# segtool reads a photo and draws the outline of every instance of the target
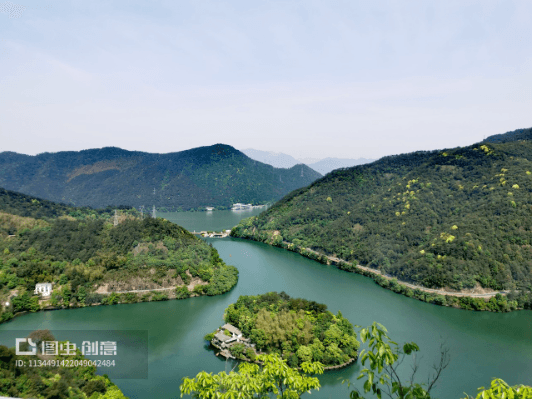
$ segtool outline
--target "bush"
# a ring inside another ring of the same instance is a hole
[[[245,348],[244,344],[242,344],[238,343],[230,347],[229,350],[230,352],[235,358],[240,359],[244,358],[244,354]]]
[[[103,381],[99,379],[97,380],[91,380],[83,387],[82,391],[89,397],[95,392],[102,393],[102,394],[106,392],[106,387],[104,381]]]
[[[247,358],[253,361],[256,359],[256,355],[254,350],[251,348],[247,348],[245,352]]]
[[[164,301],[169,299],[167,294],[159,292],[155,292],[152,297],[152,301]]]
[[[206,286],[198,284],[200,285],[196,285],[193,289],[193,293],[200,295],[203,295],[205,292],[205,287]]]
[[[98,303],[102,302],[103,295],[95,292],[90,292],[85,298],[85,303],[86,305],[90,305],[94,303]]]
[[[188,286],[181,286],[176,288],[176,298],[179,299],[183,299],[188,298],[190,297],[190,293],[187,287]]]

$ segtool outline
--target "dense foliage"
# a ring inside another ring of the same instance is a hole
[[[261,215],[244,220],[232,230],[232,235],[286,247],[311,257],[318,257],[310,250],[342,259],[353,265],[359,264],[377,269],[400,280],[434,288],[444,287],[459,290],[471,290],[479,286],[495,290],[523,290],[515,297],[529,297],[521,304],[531,307],[531,129],[527,129],[529,140],[507,141],[500,138],[501,144],[481,143],[467,147],[442,151],[422,152],[386,157],[374,163],[335,171],[305,188],[294,191]],[[343,266],[348,270],[356,268]]]
[[[10,302],[10,306],[5,307],[1,317],[2,322],[20,311],[36,311],[45,306],[83,306],[97,303],[110,304],[123,302],[127,303],[150,300],[182,299],[194,295],[216,295],[230,290],[237,283],[238,273],[235,268],[224,263],[214,248],[179,226],[162,219],[145,218],[141,219],[121,211],[118,215],[119,222],[115,227],[111,218],[102,213],[95,217],[93,213],[78,214],[79,218],[69,217],[37,219],[5,213],[0,207],[0,297],[3,303]],[[33,293],[36,283],[53,282],[53,293],[48,301],[43,302]],[[110,291],[123,291],[165,289],[154,293],[146,292],[113,293],[107,296],[97,292],[98,287],[107,286]],[[19,215],[25,210],[26,201],[20,201]]]
[[[224,398],[269,399],[274,395],[278,399],[293,399],[298,398],[304,393],[319,389],[320,385],[318,378],[311,375],[316,374],[323,374],[323,367],[319,362],[312,363],[306,362],[302,365],[303,373],[288,366],[286,361],[282,359],[276,354],[257,356],[262,365],[244,363],[240,363],[238,372],[231,371],[230,373],[222,372],[215,375],[202,371],[194,378],[185,377],[180,387],[181,397],[185,394],[193,394],[196,399]]]
[[[511,386],[501,379],[495,378],[491,381],[491,385],[487,388],[483,387],[478,388],[478,393],[475,398],[476,399],[531,399],[533,396],[533,392],[532,387],[521,385]],[[465,399],[474,399],[471,395],[467,395]]]
[[[50,220],[62,217],[68,217],[71,219],[109,219],[114,213],[116,209],[120,211],[122,215],[138,216],[140,214],[133,208],[122,206],[113,208],[109,207],[104,209],[94,209],[87,207],[74,207],[63,204],[50,201],[11,191],[0,188],[0,233],[14,234],[19,226],[22,219],[13,217],[16,216],[35,219]]]
[[[92,366],[60,367],[51,366],[35,367],[18,367],[15,362],[19,359],[28,362],[28,356],[17,356],[14,349],[0,346],[0,396],[46,399],[86,398],[97,399],[127,399],[116,385],[111,382],[107,376],[95,375],[96,367]],[[47,356],[45,360],[54,360],[58,361],[65,360],[84,360],[83,356],[79,353],[74,356]]]
[[[30,156],[8,152],[0,153],[0,186],[55,201],[81,206],[104,207],[111,205],[145,206],[150,209],[154,204],[158,209],[185,210],[201,208],[207,206],[228,207],[237,202],[261,204],[278,199],[292,190],[309,184],[321,175],[304,165],[297,165],[290,169],[279,169],[253,160],[231,146],[218,144],[210,147],[202,147],[176,153],[156,154],[128,151],[112,147],[74,152],[45,153],[34,156]]]
[[[514,141],[525,140],[532,140],[532,128],[524,129],[519,129],[502,134],[498,134],[490,136],[483,141],[485,143],[502,143]]]
[[[386,328],[375,321],[371,326],[360,329],[359,334],[363,342],[367,344],[367,348],[361,351],[361,369],[357,378],[363,381],[363,392],[356,388],[351,390],[348,397],[352,399],[366,399],[368,394],[379,399],[386,397],[393,399],[431,399],[432,391],[450,363],[447,347],[441,346],[440,358],[428,372],[427,378],[420,382],[419,367],[415,354],[421,350],[416,343],[410,342],[400,345],[391,339]],[[258,359],[260,364],[240,363],[238,372],[212,374],[202,371],[194,378],[185,377],[180,387],[181,395],[190,394],[195,398],[209,399],[214,398],[251,398],[264,399],[271,398],[273,393],[279,399],[300,398],[304,392],[312,393],[311,389],[320,389],[320,383],[312,374],[322,374],[323,368],[320,362],[311,363],[307,361],[301,364],[301,372],[290,366],[286,360],[275,354],[259,355]],[[476,399],[531,399],[531,387],[520,385],[511,387],[502,380],[494,378],[489,389],[481,387]],[[352,381],[343,380],[352,388]],[[405,363],[411,358],[412,362],[410,366]],[[465,399],[474,399],[468,395]],[[269,296],[274,297],[271,292]]]
[[[320,362],[326,366],[343,364],[357,356],[357,350],[359,346],[352,324],[339,313],[335,315],[328,311],[325,305],[299,298],[295,299],[284,293],[271,292],[262,295],[252,296],[240,296],[237,302],[227,308],[224,315],[225,321],[239,328],[245,336],[250,338],[259,350],[270,353],[276,353],[282,356],[292,368],[306,362]]]

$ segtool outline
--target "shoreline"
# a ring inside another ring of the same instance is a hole
[[[101,302],[81,305],[75,304],[69,304],[69,306],[53,306],[51,305],[43,307],[36,311],[26,310],[14,314],[9,318],[4,320],[0,320],[0,325],[11,321],[26,314],[60,310],[71,310],[92,307],[104,306],[123,305],[143,303],[177,300],[182,300],[209,295],[203,293],[201,295],[195,292],[190,292],[190,296],[181,298],[175,297],[168,297],[168,295],[163,294],[163,296],[152,299],[152,297],[143,299],[146,295],[146,293],[154,294],[158,294],[162,291],[167,290],[174,290],[178,287],[168,288],[156,289],[147,291],[143,290],[135,290],[138,292],[145,292],[145,294],[141,296],[136,294],[136,292],[129,291],[115,292],[107,294],[102,294],[106,298],[110,298],[113,294],[117,294],[110,303],[105,303]],[[216,296],[225,294],[231,291],[237,284],[236,283],[227,291],[212,296]],[[135,298],[125,296],[131,293]],[[121,299],[120,296],[124,296]],[[116,297],[117,301],[114,300]]]
[[[225,358],[226,360],[231,359],[238,361],[242,361],[250,363],[253,363],[261,365],[263,363],[257,360],[252,360],[248,358],[240,358],[238,359],[234,357],[228,357],[222,354],[222,350],[210,342],[211,346],[219,350],[214,356],[220,356]],[[346,362],[340,365],[324,366],[323,369],[324,371],[337,370],[348,366],[357,361],[358,356],[350,359]],[[301,367],[295,367],[300,371],[302,370]],[[263,354],[269,354],[267,353],[260,353]]]
[[[393,277],[384,275],[378,270],[359,265],[355,265],[342,259],[320,253],[308,248],[303,248],[287,241],[283,241],[279,244],[270,243],[257,240],[253,237],[241,237],[230,234],[230,237],[259,242],[275,247],[282,248],[298,254],[306,258],[328,265],[333,265],[341,270],[362,275],[370,278],[377,284],[384,288],[399,294],[425,302],[440,306],[451,307],[458,309],[478,311],[486,311],[500,313],[522,310],[532,310],[527,308],[521,308],[497,309],[487,308],[487,304],[492,300],[496,301],[497,294],[503,297],[507,305],[506,294],[511,291],[496,291],[485,294],[478,294],[470,295],[465,293],[445,291],[416,285],[411,283],[400,281]],[[500,307],[499,302],[494,305]],[[489,298],[489,301],[485,301],[484,298]]]

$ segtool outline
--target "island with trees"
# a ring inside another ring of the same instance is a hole
[[[236,303],[230,305],[225,311],[224,318],[227,324],[204,338],[234,358],[249,361],[256,361],[256,355],[275,354],[286,360],[289,367],[301,367],[304,362],[319,362],[327,369],[349,364],[357,358],[359,345],[353,325],[339,312],[335,315],[328,310],[326,305],[300,298],[292,298],[285,293],[270,292],[265,294],[253,296],[240,296]]]

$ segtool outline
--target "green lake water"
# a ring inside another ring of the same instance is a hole
[[[504,313],[473,312],[436,306],[405,297],[379,287],[371,279],[317,263],[285,250],[259,243],[230,238],[210,240],[226,263],[234,265],[240,270],[239,282],[233,290],[221,296],[192,298],[186,300],[97,307],[80,309],[43,312],[23,316],[0,326],[0,343],[2,343],[2,330],[30,330],[39,329],[62,330],[149,330],[149,378],[144,380],[120,379],[114,381],[129,398],[179,398],[179,386],[184,376],[194,376],[202,370],[215,373],[230,369],[232,365],[215,356],[202,337],[223,324],[222,316],[225,308],[241,295],[257,294],[272,291],[284,291],[295,297],[301,297],[327,304],[329,310],[335,313],[339,310],[354,324],[365,326],[377,321],[386,326],[392,338],[399,343],[414,341],[419,345],[419,379],[425,379],[433,363],[438,360],[440,344],[444,343],[450,350],[451,361],[434,393],[434,397],[448,399],[464,397],[463,392],[474,395],[477,387],[489,384],[492,377],[499,377],[511,384],[532,384],[532,360],[531,311]],[[159,214],[191,230],[220,230],[233,227],[240,218],[259,213],[260,209],[247,212],[215,211],[209,216],[207,212]],[[347,378],[355,381],[361,367],[356,363],[341,370],[329,372],[320,377],[321,390],[305,397],[316,398],[348,398],[348,389],[340,381]]]

